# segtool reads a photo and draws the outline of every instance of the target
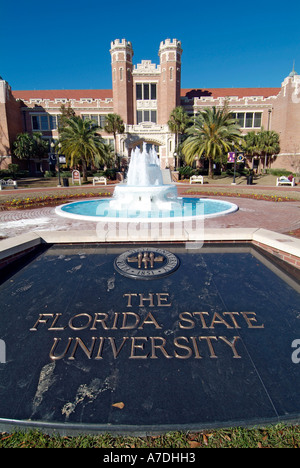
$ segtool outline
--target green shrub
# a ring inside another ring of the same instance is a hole
[[[115,169],[108,169],[104,171],[104,176],[111,180],[116,180],[116,174],[117,170]]]
[[[268,168],[267,173],[277,177],[285,176],[289,176],[291,173],[292,172],[284,169],[277,168],[279,169],[269,169]]]
[[[56,172],[54,171],[45,171],[44,176],[45,178],[49,178],[54,177],[56,176]]]
[[[191,176],[196,174],[196,171],[190,166],[185,166],[180,168],[179,169],[179,173],[181,178],[190,178]]]
[[[72,176],[72,172],[70,171],[63,171],[59,174],[61,174],[61,177],[67,178],[71,178]]]

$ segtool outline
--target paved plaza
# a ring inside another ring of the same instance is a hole
[[[221,196],[223,200],[237,204],[239,208],[237,212],[227,215],[204,220],[204,228],[214,229],[225,228],[262,228],[284,234],[294,233],[300,229],[300,201],[295,201],[275,202],[264,200],[258,200],[236,196]],[[96,222],[79,221],[60,217],[55,212],[55,206],[24,210],[4,211],[0,212],[0,238],[12,237],[29,232],[36,231],[57,231],[80,230],[91,231],[96,230],[97,226]],[[2,192],[7,196],[24,194],[23,196],[43,195],[43,193],[52,193],[49,189],[46,191],[35,189],[26,189],[15,191],[8,191]],[[286,192],[282,188],[264,187],[265,193],[274,194],[285,196]],[[186,191],[191,189],[191,186],[187,185],[178,184],[178,195],[182,196]],[[300,187],[294,187],[292,191],[288,192],[292,198],[294,193],[299,197]],[[62,189],[52,188],[53,193],[67,193]],[[215,186],[215,192],[222,193],[222,186]],[[204,192],[203,197],[220,198],[220,196],[208,195]],[[244,191],[248,189],[251,193],[255,193],[255,188],[251,188],[244,187]],[[112,194],[115,186],[110,186],[109,190]],[[89,187],[87,186],[84,190],[89,191]],[[192,190],[199,189],[193,186]],[[213,186],[208,188],[212,190]]]
[[[15,269],[9,264],[1,283],[0,296],[3,311],[0,326],[0,336],[6,350],[1,372],[4,385],[0,386],[0,431],[12,431],[17,427],[53,430],[66,434],[103,432],[145,435],[175,430],[192,431],[221,427],[264,425],[299,421],[300,410],[299,395],[300,375],[294,359],[293,346],[299,338],[299,284],[295,272],[298,267],[300,240],[293,237],[300,232],[300,200],[298,188],[289,192],[289,201],[270,201],[270,197],[285,199],[286,189],[265,188],[267,199],[244,198],[245,192],[231,193],[222,186],[194,187],[178,184],[178,196],[190,196],[189,190],[194,190],[194,196],[218,198],[238,205],[239,209],[233,213],[206,219],[202,222],[189,221],[196,229],[180,221],[170,229],[161,228],[156,232],[127,229],[111,230],[106,222],[79,221],[56,215],[55,206],[0,211],[0,231],[3,267],[7,265],[7,259],[18,259]],[[94,189],[87,186],[82,188],[25,189],[2,193],[0,199],[40,198],[51,193],[56,205],[83,197]],[[255,194],[255,187],[246,189],[249,197]]]

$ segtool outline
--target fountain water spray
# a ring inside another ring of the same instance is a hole
[[[132,153],[131,160],[129,166],[126,183],[116,186],[113,198],[109,204],[110,209],[123,210],[128,210],[128,212],[150,212],[155,213],[182,209],[182,200],[178,198],[176,185],[168,185],[163,183],[163,177],[158,156],[154,148],[147,152],[146,147],[146,143],[144,143],[142,153],[138,146]]]

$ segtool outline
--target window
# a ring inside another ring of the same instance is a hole
[[[241,128],[259,128],[261,127],[262,119],[262,114],[261,112],[257,112],[253,113],[254,112],[250,112],[244,113],[246,112],[243,112],[239,113],[232,113],[232,117],[236,119],[237,123],[239,124]]]
[[[32,129],[35,130],[39,130],[39,123],[38,116],[32,116]]]
[[[137,124],[138,124],[142,122],[143,122],[143,111],[138,110],[137,113]]]
[[[148,122],[155,123],[157,122],[157,114],[156,110],[150,110],[152,111],[146,110],[138,110],[137,113],[137,124],[144,122]]]
[[[106,115],[99,115],[99,126],[102,128],[104,128],[106,121]]]
[[[106,138],[103,139],[103,140],[105,144],[110,145],[114,150],[115,148],[114,139]]]
[[[136,83],[136,100],[139,101],[150,101],[148,100],[156,101],[157,97],[157,87],[156,83]],[[150,109],[141,109],[137,110],[137,115],[136,113],[137,120],[137,124],[145,122],[157,123],[157,116],[156,103],[152,102],[151,105],[144,105],[141,103],[139,103],[138,107],[150,107]]]
[[[248,128],[252,128],[253,126],[253,113],[246,113],[246,118],[245,127]]]
[[[237,113],[236,116],[238,123],[241,127],[244,127],[244,113]]]
[[[57,127],[57,117],[52,115],[50,115],[49,118],[50,129],[53,130],[55,130]]]
[[[32,124],[32,130],[35,131],[39,130],[40,131],[44,131],[55,130],[57,127],[57,117],[59,116],[54,115],[44,114],[40,114],[38,115],[33,115],[31,116]]]
[[[95,121],[95,124],[102,128],[104,128],[106,121],[106,115],[102,114],[93,114],[95,115],[87,114],[82,114],[81,116],[83,120],[91,120]]]
[[[137,83],[136,86],[136,99],[139,100],[156,100],[156,84],[154,83]]]
[[[43,131],[47,131],[50,127],[48,119],[48,116],[46,115],[41,115],[40,117],[40,121],[41,127],[39,128]]]
[[[151,83],[151,100],[155,100],[157,99],[156,96],[156,84]]]
[[[142,88],[142,84],[137,84],[136,87],[136,98],[137,100],[141,100],[143,99]]]
[[[262,114],[260,113],[255,113],[254,116],[254,127],[256,128],[260,128],[262,123]]]
[[[144,100],[149,100],[149,84],[144,84]]]
[[[157,114],[156,110],[151,110],[151,122],[153,123],[157,123]]]

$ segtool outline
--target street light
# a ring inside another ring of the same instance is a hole
[[[57,148],[58,148],[58,152],[55,152],[55,148],[56,146],[54,142],[53,143],[52,141],[51,146],[53,153],[56,157],[57,164],[58,170],[58,183],[57,187],[61,187],[60,169],[60,163],[59,159],[61,146],[61,143],[58,143]]]
[[[234,172],[232,185],[236,185],[236,180],[235,182],[236,174],[236,166],[237,158],[237,154],[238,153],[234,152]]]

